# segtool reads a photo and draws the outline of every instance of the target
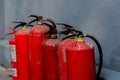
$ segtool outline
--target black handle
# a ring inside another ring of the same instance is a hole
[[[71,37],[75,37],[77,35],[75,34],[71,34],[73,35],[66,36],[66,37],[62,39],[62,41],[66,39]]]
[[[12,23],[18,23],[18,25],[17,25],[12,29],[15,29],[19,27],[22,27],[26,25],[28,28],[29,26],[32,27],[34,26],[29,24],[29,23],[19,21],[15,21]]]
[[[28,23],[30,24],[36,21],[41,21],[41,24],[44,24],[44,22],[49,22],[54,26],[52,27],[56,28],[56,24],[55,24],[54,20],[53,20],[50,18],[43,18],[43,16],[34,15],[30,15],[29,17],[33,17],[36,18]]]
[[[28,23],[30,24],[36,21],[42,21],[43,20],[43,16],[34,15],[31,15],[27,17],[31,17],[36,18]]]
[[[74,34],[74,31],[76,35],[81,35],[83,33],[80,31],[75,29],[75,27],[68,24],[62,23],[56,23],[56,25],[63,25],[64,26],[63,29],[66,29],[66,32],[62,31],[64,32],[60,32],[63,34],[70,33]]]
[[[56,25],[61,25],[66,26],[64,27],[69,29],[70,28],[74,29],[75,27],[65,23],[56,23]]]
[[[75,28],[75,27],[65,23],[56,23],[56,25],[62,25],[63,27],[61,28],[65,29],[58,32],[60,34],[58,35],[64,34],[65,35],[69,35],[73,34],[73,30],[70,30]]]
[[[102,69],[103,61],[103,53],[102,48],[98,40],[93,36],[89,34],[85,34],[87,35],[84,35],[84,37],[87,37],[92,39],[96,44],[98,48],[99,52],[99,65],[97,74],[96,79],[99,80]]]

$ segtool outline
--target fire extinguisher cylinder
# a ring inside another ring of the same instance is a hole
[[[30,76],[31,78],[30,74],[29,70],[30,72],[29,61],[29,42],[28,44],[29,36],[29,29],[27,29],[27,26],[29,26],[29,24],[22,22],[13,22],[16,23],[21,23],[15,27],[13,28],[15,29],[19,27],[19,26],[23,28],[22,29],[17,31],[15,34],[16,49],[17,59],[17,66],[18,76],[18,80],[30,80]]]
[[[11,65],[12,73],[11,77],[12,75],[12,80],[18,80],[17,67],[17,60],[16,47],[15,38],[13,37],[9,39],[9,43],[10,47],[9,50],[10,48],[11,61]],[[10,35],[15,34],[16,30],[9,26],[6,27],[9,29],[13,31],[11,32],[6,34],[5,36],[6,36]]]
[[[57,53],[58,49],[58,45],[60,44],[61,40],[57,38],[57,34],[56,25],[54,25],[50,27],[49,35],[50,33],[50,38],[45,40],[46,41],[43,41],[42,45],[43,59],[43,79],[46,80],[59,80],[59,75],[58,60],[58,51]]]
[[[103,55],[101,46],[97,39],[94,36],[87,34],[86,35],[84,34],[80,31],[74,29],[70,29],[74,31],[75,31],[76,34],[71,35],[66,37],[67,38],[62,39],[64,40],[70,37],[76,36],[76,38],[66,49],[66,61],[67,69],[66,71],[68,72],[67,77],[68,80],[96,80],[96,79],[98,80],[99,79],[102,68],[103,59]],[[100,59],[99,57],[100,61],[98,69],[97,76],[95,74],[95,65],[94,52],[94,48],[92,44],[88,42],[83,39],[85,37],[91,38],[94,42],[95,40],[96,45],[97,45],[100,57]]]
[[[54,21],[52,19],[48,18],[43,18],[42,16],[32,15],[28,16],[31,17],[36,18],[28,23],[30,23],[30,24],[37,21],[37,23],[30,31],[30,37],[29,41],[30,47],[30,59],[31,73],[31,78],[32,76],[31,80],[43,80],[43,75],[44,77],[43,71],[44,66],[43,68],[43,63],[42,48],[41,43],[45,40],[51,37],[50,36],[48,33],[50,33],[49,31],[51,27],[50,27],[52,23],[53,26],[55,26]],[[50,24],[48,24],[49,22]]]

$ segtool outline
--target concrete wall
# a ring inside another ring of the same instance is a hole
[[[104,54],[104,67],[108,68],[113,70],[120,71],[120,36],[119,38],[120,30],[120,0],[0,0],[1,1],[5,1],[3,2],[0,2],[0,10],[4,11],[4,13],[0,13],[0,17],[2,15],[5,17],[1,19],[0,20],[1,21],[2,19],[2,22],[5,22],[5,26],[10,25],[13,26],[12,21],[17,20],[29,21],[29,19],[27,17],[28,15],[33,14],[42,15],[46,17],[49,17],[53,19],[58,22],[64,22],[68,24],[70,24],[77,27],[77,29],[81,30],[85,33],[89,33],[95,36],[99,40],[102,45]],[[5,27],[3,26],[1,26],[0,29],[0,33],[8,32],[8,29],[2,27]],[[98,58],[96,58],[97,64],[98,62]],[[2,28],[6,30],[3,32]],[[3,5],[2,3],[3,3],[5,4]],[[3,23],[0,22],[0,23],[1,24]],[[2,54],[1,52],[0,54]],[[97,55],[97,53],[95,54]],[[99,56],[95,56],[97,57]],[[3,62],[5,62],[4,60]]]

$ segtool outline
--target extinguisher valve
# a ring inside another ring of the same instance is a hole
[[[44,17],[35,15],[31,15],[27,17],[31,17],[36,18],[28,23],[30,24],[34,22],[38,21],[37,25],[38,24],[43,24],[43,18]]]
[[[29,24],[29,23],[19,21],[15,21],[12,23],[18,23],[18,25],[17,25],[12,29],[15,29],[21,26],[23,28],[21,29],[25,29],[29,26],[32,27],[34,26]]]
[[[50,18],[43,18],[43,16],[31,15],[28,17],[32,17],[37,18],[33,20],[28,23],[30,24],[36,21],[37,21],[37,24],[46,24],[50,25],[47,23],[44,22],[50,22],[53,26],[54,27],[56,28],[56,24],[55,24],[54,20],[53,20]]]

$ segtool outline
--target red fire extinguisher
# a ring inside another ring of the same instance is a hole
[[[65,38],[64,39],[74,36],[78,36],[74,39],[72,39],[70,40],[69,38],[69,43],[68,44],[64,43],[67,41],[65,40],[60,44],[58,54],[59,52],[59,56],[62,56],[62,58],[58,60],[62,60],[65,59],[63,64],[62,62],[61,64],[63,65],[59,68],[61,69],[61,73],[60,77],[62,77],[61,80],[95,80],[97,79],[98,80],[101,72],[102,66],[103,57],[102,53],[102,49],[100,45],[100,44],[96,38],[91,35],[83,35],[82,32],[75,30],[74,31],[79,34],[75,35],[75,34],[68,36]],[[83,41],[83,37],[88,37],[94,40],[98,47],[98,48],[100,55],[100,62],[98,71],[97,76],[97,77],[96,79],[95,69],[94,51],[94,48],[92,44],[84,40]],[[66,57],[66,58],[63,57],[67,56]],[[63,75],[64,73],[65,75],[65,76]]]
[[[66,61],[67,63],[66,58],[66,47],[68,47],[74,40],[72,37],[70,38],[68,38],[61,42],[58,47],[58,56],[59,70],[59,76],[60,80],[68,80],[67,77],[67,70],[66,72],[67,68]],[[63,34],[69,36],[73,34],[73,31],[69,29],[74,29],[74,27],[70,25],[62,23],[56,23],[57,25],[61,25],[66,26],[62,28],[66,30],[62,30],[59,34]]]
[[[17,77],[17,66],[16,53],[16,49],[15,42],[15,38],[11,38],[9,41],[10,47],[11,57],[11,61],[12,73],[12,80],[18,80]]]
[[[42,41],[49,38],[49,34],[46,34],[49,32],[50,28],[48,27],[52,26],[47,23],[44,22],[49,22],[53,25],[55,25],[53,20],[49,18],[46,18],[46,19],[41,16],[32,15],[29,17],[33,17],[37,18],[29,23],[31,23],[35,21],[38,21],[38,24],[33,27],[30,31],[30,37],[29,41],[30,47],[29,45],[30,49],[30,58],[31,72],[31,78],[32,76],[31,80],[43,80],[43,76],[42,72],[43,74],[42,67],[43,66],[42,59],[42,49],[41,45]]]
[[[28,44],[29,38],[29,29],[27,29],[27,26],[32,26],[27,24],[28,23],[22,22],[13,22],[16,23],[21,23],[15,27],[13,28],[15,29],[19,27],[20,26],[22,26],[22,29],[17,31],[15,34],[15,41],[16,47],[17,61],[17,66],[18,76],[18,80],[30,80],[30,74],[29,70],[30,72],[29,63],[29,42]]]
[[[14,37],[10,39],[9,41],[10,49],[11,57],[11,61],[12,75],[12,80],[18,80],[17,75],[17,66],[16,53],[16,49],[15,38]],[[17,31],[9,26],[8,27],[9,29],[13,31],[14,32],[11,32],[5,35],[7,36],[11,34],[13,34]]]
[[[42,45],[43,59],[43,80],[59,80],[59,75],[58,60],[58,52],[57,54],[58,47],[59,43],[60,45],[61,40],[57,38],[57,34],[56,25],[54,27],[53,25],[50,29],[50,38],[43,41]]]

